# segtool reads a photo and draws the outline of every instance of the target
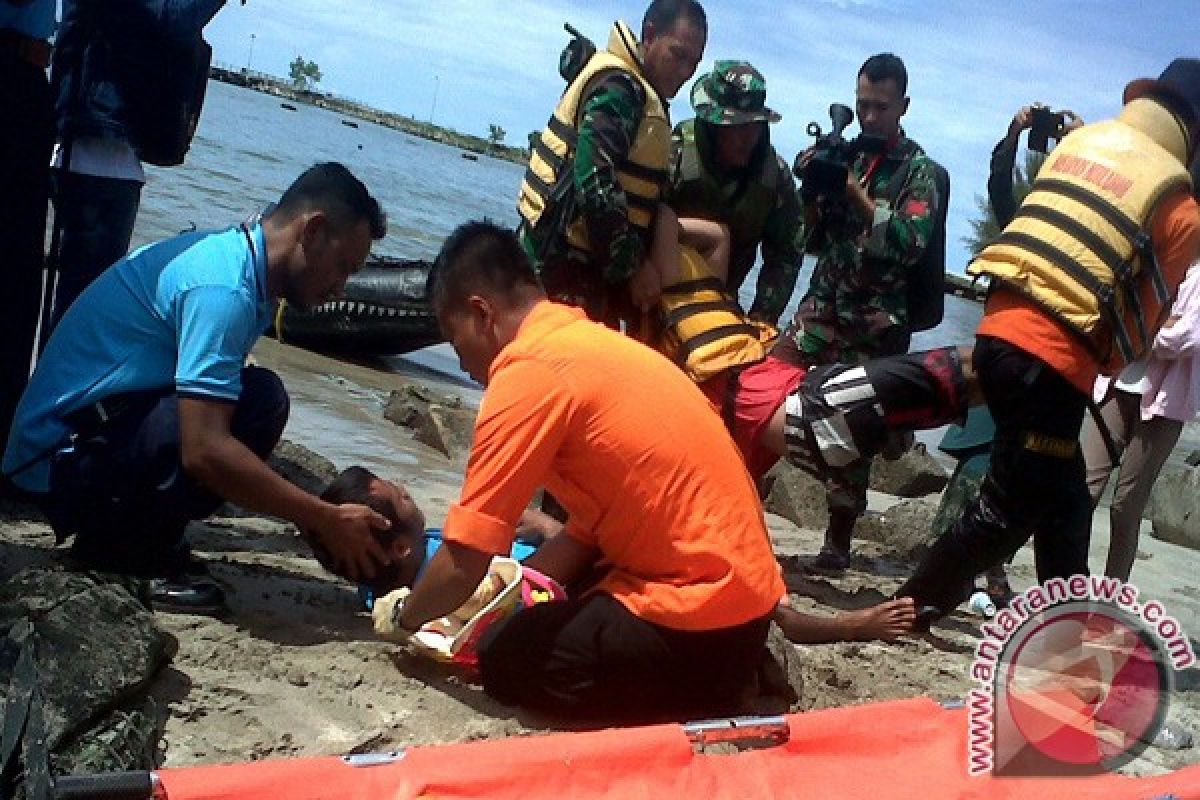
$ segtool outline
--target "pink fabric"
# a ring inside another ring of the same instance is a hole
[[[1165,325],[1156,336],[1152,352],[1146,366],[1146,376],[1151,388],[1142,395],[1140,414],[1143,421],[1156,417],[1164,417],[1185,422],[1192,420],[1200,409],[1200,261],[1189,270],[1181,286],[1169,316],[1180,318],[1174,325]],[[1101,397],[1107,390],[1111,378],[1102,375],[1097,381],[1096,394]]]

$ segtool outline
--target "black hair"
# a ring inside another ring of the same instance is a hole
[[[283,194],[277,205],[275,213],[280,213],[290,218],[299,213],[312,210],[323,210],[336,228],[342,230],[364,220],[369,224],[371,238],[375,240],[383,238],[387,229],[386,217],[377,200],[370,195],[365,185],[342,164],[334,162],[315,164],[301,174]]]
[[[680,18],[684,18],[693,23],[707,36],[707,19],[704,9],[697,0],[652,0],[643,17],[642,28],[643,37],[648,26],[652,24],[657,32],[661,34],[672,29]]]
[[[535,288],[540,290],[540,285],[526,253],[513,231],[485,219],[463,223],[448,236],[435,260],[429,281],[428,295],[435,310],[454,306],[482,290],[508,296],[520,288]]]
[[[881,53],[872,56],[865,61],[858,72],[859,77],[865,75],[871,83],[877,83],[887,80],[895,81],[900,97],[906,96],[908,79],[906,67],[900,58],[891,53]]]
[[[368,584],[377,596],[406,584],[405,575],[406,567],[415,572],[424,559],[424,551],[419,538],[420,530],[403,530],[393,508],[382,498],[370,493],[370,485],[379,478],[371,471],[361,466],[351,466],[339,473],[320,495],[322,500],[337,505],[351,503],[365,506],[389,519],[394,527],[384,531],[373,530],[372,533],[379,545],[386,550],[404,533],[418,535],[418,540],[408,561],[416,563],[394,562],[379,568]],[[329,553],[315,542],[310,542],[314,555],[324,568],[343,577]]]

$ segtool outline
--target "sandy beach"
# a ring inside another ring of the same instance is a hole
[[[354,588],[322,571],[290,524],[229,509],[189,530],[193,546],[228,592],[232,613],[222,619],[157,613],[157,621],[179,640],[178,653],[150,690],[170,708],[163,741],[163,764],[174,766],[308,755],[379,751],[403,746],[537,733],[556,724],[495,703],[463,677],[373,638],[369,617],[360,611]],[[412,433],[383,418],[389,393],[411,384],[411,379],[375,367],[347,364],[263,339],[253,354],[257,362],[280,372],[294,401],[286,439],[319,453],[340,468],[357,462],[406,485],[433,526],[439,525],[459,489],[463,464],[413,440]],[[941,699],[963,698],[973,685],[967,672],[982,620],[961,611],[934,628],[933,634],[889,643],[855,643],[794,647],[804,684],[799,709],[812,709],[923,695]],[[829,580],[788,572],[794,604],[820,615],[873,603],[896,588],[909,569],[874,542],[856,542],[856,559],[844,578]],[[1200,627],[1200,553],[1143,536],[1133,578],[1145,597],[1157,598],[1194,638]],[[57,559],[49,526],[29,507],[0,506],[0,575],[7,577],[23,566]],[[1200,669],[1180,672],[1168,719],[1200,732]],[[779,556],[815,552],[821,531],[799,528],[783,518],[767,515]],[[1149,775],[1200,762],[1200,747],[1176,752],[1150,748],[1124,771]],[[1018,591],[1033,582],[1032,552],[1026,547],[1018,555],[1010,574]],[[1096,515],[1091,564],[1102,565],[1107,539],[1106,514]],[[872,493],[872,508],[883,510],[896,499]],[[432,390],[454,393],[454,386],[440,385]],[[887,735],[882,731],[864,731],[865,736]]]

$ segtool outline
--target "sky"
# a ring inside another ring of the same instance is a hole
[[[911,109],[902,121],[905,131],[950,171],[952,185],[948,229],[947,269],[961,273],[968,257],[962,241],[975,214],[975,196],[985,192],[990,151],[1019,107],[1034,101],[1072,109],[1091,122],[1117,113],[1123,88],[1134,77],[1156,77],[1173,57],[1200,55],[1200,0],[1007,0],[968,2],[957,0],[707,0],[709,38],[700,73],[718,59],[745,59],[764,72],[770,105],[784,117],[771,131],[772,143],[788,163],[812,141],[804,129],[814,119],[828,129],[828,104],[839,101],[853,107],[856,72],[869,55],[890,50],[906,61]],[[557,72],[558,56],[568,37],[561,26],[568,21],[603,47],[613,20],[624,19],[638,32],[646,3],[627,0],[340,0],[232,0],[205,29],[217,62],[282,75],[297,54],[316,62],[324,75],[319,88],[468,133],[487,135],[489,123],[505,128],[509,144],[524,144],[526,134],[543,126],[564,86]],[[691,117],[688,84],[670,106],[674,122]]]

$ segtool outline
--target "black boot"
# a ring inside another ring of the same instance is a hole
[[[823,545],[820,551],[810,564],[810,570],[820,573],[841,574],[849,565],[852,534],[858,515],[851,511],[841,509],[830,511],[830,518]]]

